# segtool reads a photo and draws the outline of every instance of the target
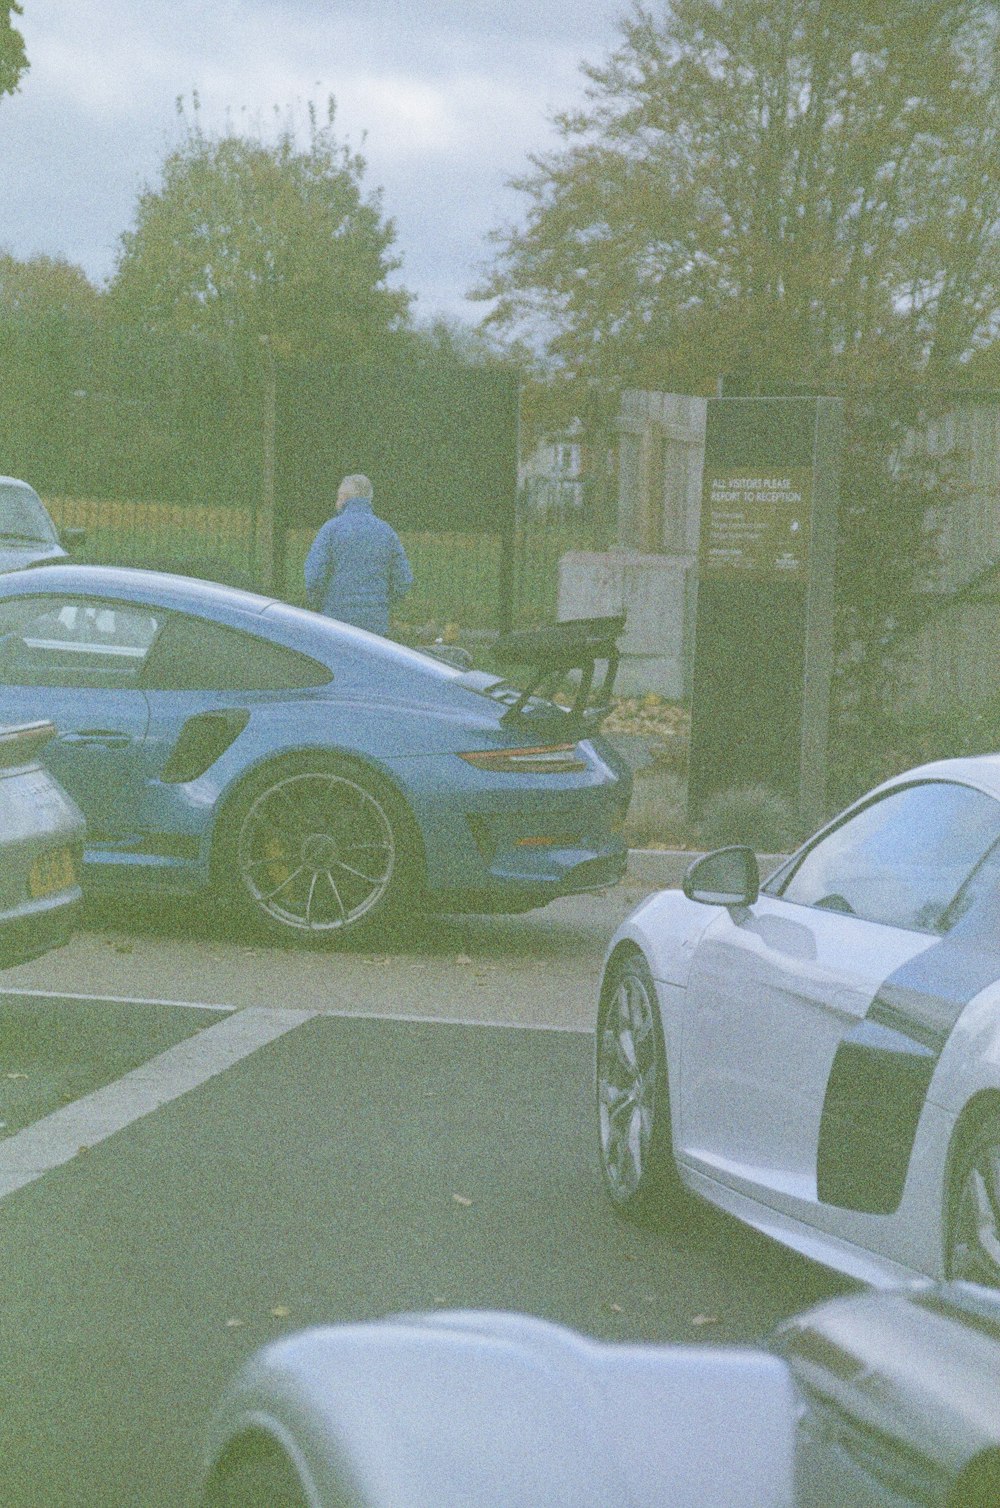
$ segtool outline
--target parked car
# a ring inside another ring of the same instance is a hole
[[[790,1508],[793,1502],[795,1397],[787,1364],[765,1353],[734,1349],[602,1344],[548,1322],[512,1313],[440,1312],[370,1323],[319,1328],[287,1336],[256,1353],[229,1387],[209,1429],[201,1488],[201,1508],[436,1508],[604,1508],[618,1503],[647,1508]]]
[[[346,1508],[584,1508],[618,1502],[637,1508],[750,1508],[795,1504],[797,1508],[994,1508],[1000,1498],[1000,1293],[972,1284],[919,1282],[887,1292],[867,1290],[829,1300],[779,1325],[764,1350],[601,1343],[549,1322],[513,1313],[454,1312],[320,1328],[287,1336],[255,1353],[228,1388],[207,1432],[199,1499],[203,1508]]]
[[[59,730],[43,757],[80,805],[88,822],[85,885],[194,893],[211,886],[278,935],[328,940],[419,905],[454,910],[527,910],[559,895],[614,884],[625,869],[624,820],[632,783],[627,767],[596,730],[607,699],[595,706],[591,678],[596,659],[613,664],[620,618],[508,637],[506,652],[535,662],[520,690],[498,675],[466,670],[314,613],[225,586],[151,572],[69,564],[0,576],[0,698],[18,717],[50,716]],[[574,705],[561,707],[539,693],[538,681],[575,665],[585,676]]]
[[[753,852],[732,846],[693,862],[679,891],[660,892],[643,902],[618,928],[609,948],[597,1010],[596,1092],[600,1158],[607,1191],[618,1210],[644,1215],[677,1209],[690,1191],[807,1255],[856,1278],[882,1285],[917,1274],[1000,1284],[1000,755],[931,763],[889,780],[832,820],[760,886]]]
[[[26,482],[10,477],[0,477],[0,572],[18,570],[68,558],[69,551],[83,543],[85,530],[70,528],[59,531],[35,490]]]
[[[11,967],[68,941],[81,899],[79,880],[82,857],[84,822],[78,808],[39,762],[40,751],[56,732],[52,723],[42,722],[18,727],[0,727],[0,967]]]
[[[769,1349],[789,1363],[800,1395],[797,1431],[797,1508],[962,1508],[994,1508],[1000,1501],[1000,1293],[977,1285],[959,1282],[944,1284],[915,1284],[892,1293],[862,1292],[823,1303],[777,1328]]]

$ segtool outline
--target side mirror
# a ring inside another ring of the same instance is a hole
[[[756,854],[751,848],[743,846],[729,846],[714,851],[694,861],[686,871],[682,884],[683,892],[687,898],[707,905],[726,906],[752,906],[758,898],[760,878]]]
[[[80,527],[65,527],[60,530],[60,541],[66,549],[72,552],[82,547],[87,539],[87,529]]]

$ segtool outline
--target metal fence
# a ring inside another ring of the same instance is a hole
[[[260,522],[251,510],[219,505],[137,502],[46,496],[45,501],[58,525],[85,528],[87,537],[79,558],[96,563],[124,564],[185,573],[257,590],[262,587],[258,545]],[[424,638],[444,633],[492,635],[502,628],[499,583],[507,541],[501,534],[403,530],[402,537],[416,577],[413,590],[401,606],[401,630],[407,637]],[[523,627],[556,618],[560,558],[569,551],[601,549],[608,543],[605,513],[598,509],[544,510],[520,507],[516,514],[513,548],[513,622]],[[295,529],[287,537],[285,577],[278,590],[288,602],[303,603],[302,566],[313,530]]]

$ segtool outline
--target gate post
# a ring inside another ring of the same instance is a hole
[[[262,462],[260,497],[259,526],[255,531],[255,567],[264,593],[279,591],[283,584],[278,579],[278,556],[280,543],[276,526],[275,475],[276,420],[277,405],[275,359],[269,336],[262,333],[259,338],[263,355]]]

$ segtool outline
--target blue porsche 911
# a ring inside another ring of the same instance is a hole
[[[433,656],[269,598],[185,577],[108,567],[63,564],[0,576],[0,703],[5,721],[50,720],[58,731],[43,752],[44,761],[81,807],[89,825],[84,858],[84,886],[193,892],[210,887],[274,932],[317,941],[335,939],[409,909],[524,911],[561,895],[614,884],[625,868],[624,820],[632,785],[626,765],[596,733],[614,676],[621,619],[595,619],[508,635],[497,651],[530,670],[516,685],[490,672],[460,669]],[[567,672],[576,685],[572,706],[549,699]],[[606,663],[601,688],[593,690],[595,662]]]

